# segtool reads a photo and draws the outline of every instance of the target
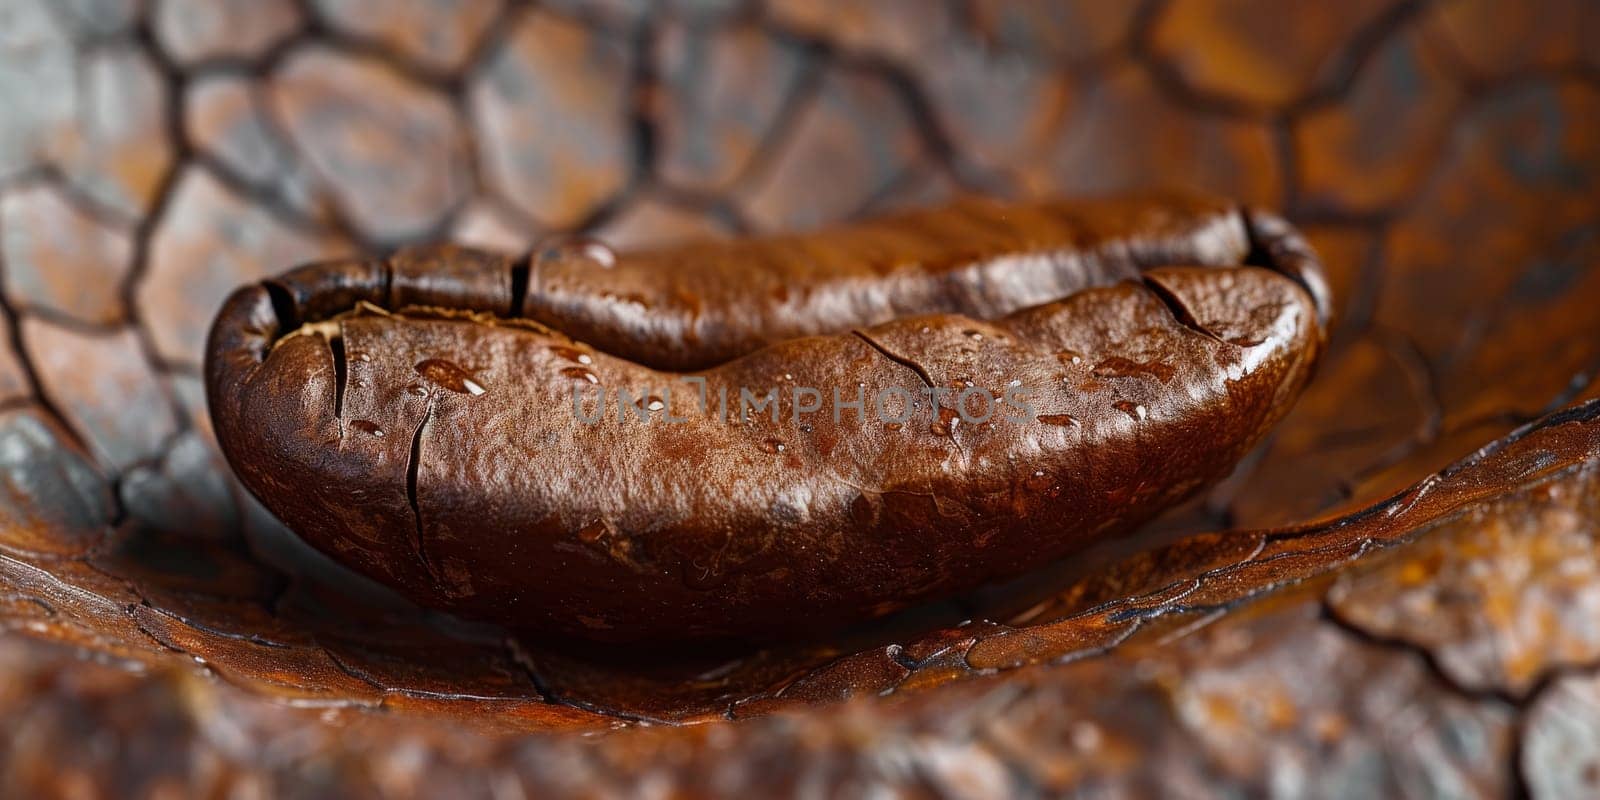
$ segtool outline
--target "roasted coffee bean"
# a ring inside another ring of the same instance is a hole
[[[621,257],[595,241],[553,241],[522,261],[447,245],[408,249],[386,260],[314,264],[233,294],[209,338],[205,380],[222,449],[246,486],[312,545],[425,605],[520,629],[623,643],[818,632],[1010,577],[1132,528],[1224,476],[1285,412],[1308,379],[1322,347],[1329,303],[1318,265],[1302,241],[1276,218],[1199,198],[1008,204],[980,199],[804,235],[694,245]]]

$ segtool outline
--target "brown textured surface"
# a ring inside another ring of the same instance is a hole
[[[769,642],[822,633],[1005,581],[1094,544],[1117,539],[1225,478],[1297,400],[1324,349],[1330,306],[1321,268],[1303,240],[1280,219],[1193,197],[1006,204],[981,197],[814,232],[616,254],[593,241],[548,247],[524,259],[446,244],[407,247],[385,258],[314,263],[239,289],[225,302],[208,338],[204,380],[217,441],[241,483],[307,544],[423,606],[519,631],[638,645],[735,638]]]
[[[953,2],[873,5],[871,13],[813,12],[809,3],[667,2],[468,3],[453,13],[419,0],[378,26],[360,2],[212,3],[14,0],[0,9],[0,251],[7,336],[0,343],[0,620],[0,703],[10,724],[0,754],[4,794],[211,792],[562,794],[676,786],[728,793],[770,782],[798,789],[895,787],[911,795],[1055,792],[1073,786],[1123,793],[1593,794],[1597,745],[1593,580],[1600,423],[1585,405],[1436,479],[1428,476],[1530,421],[1600,396],[1600,10],[1579,0],[1362,3],[1336,15],[1313,3],[1179,0],[1139,3]],[[300,550],[238,490],[212,447],[197,377],[204,327],[228,289],[291,263],[440,234],[513,248],[560,224],[662,238],[798,225],[938,199],[958,188],[1029,194],[1148,188],[1172,182],[1283,207],[1323,251],[1340,304],[1332,350],[1302,402],[1233,480],[1155,525],[1138,550],[1088,557],[1033,589],[1039,603],[957,626],[967,608],[942,608],[857,640],[666,667],[660,653],[545,653],[421,618]],[[586,737],[534,729],[605,727],[642,719],[705,720],[707,725]],[[1350,522],[1242,533],[1350,513]],[[721,718],[801,709],[733,725]]]

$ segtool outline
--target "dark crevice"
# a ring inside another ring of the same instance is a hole
[[[144,362],[155,373],[161,355],[139,299],[138,289],[151,269],[153,243],[157,229],[167,217],[177,192],[177,186],[194,151],[184,125],[188,100],[189,79],[162,46],[148,16],[142,15],[130,31],[131,42],[152,64],[163,87],[165,105],[161,121],[162,135],[170,147],[168,159],[147,198],[140,203],[143,207],[132,229],[132,250],[128,257],[128,268],[118,279],[117,294],[123,320],[132,330]],[[164,397],[168,415],[178,431],[189,429],[190,417],[167,381],[156,381],[157,388]],[[73,182],[62,175],[56,185],[71,186]]]
[[[486,72],[489,61],[497,55],[519,28],[531,6],[519,1],[503,5],[493,21],[489,23],[470,47],[459,68],[459,79],[462,85],[467,85],[478,76]]]
[[[1524,755],[1527,743],[1529,721],[1527,713],[1521,713],[1515,720],[1507,759],[1508,769],[1508,796],[1514,800],[1523,800],[1534,797],[1529,777],[1524,768]]]
[[[888,359],[913,371],[928,388],[933,388],[935,384],[926,369],[911,359],[900,356],[892,352],[863,331],[857,329],[851,331],[851,333]]]
[[[1385,244],[1388,237],[1388,223],[1373,227],[1370,233],[1371,238],[1357,269],[1357,274],[1352,289],[1346,292],[1340,304],[1337,330],[1330,332],[1336,337],[1335,344],[1352,342],[1370,330],[1374,323],[1381,287],[1384,277],[1387,256]]]
[[[1309,283],[1305,276],[1287,268],[1285,261],[1300,260],[1316,262],[1316,256],[1309,254],[1309,248],[1298,239],[1299,234],[1283,227],[1276,233],[1263,229],[1261,221],[1247,208],[1238,208],[1235,212],[1244,223],[1250,247],[1240,265],[1259,267],[1273,271],[1292,281],[1304,291],[1314,302],[1319,323],[1325,328],[1328,324],[1332,313],[1327,291],[1320,291]],[[1284,223],[1272,220],[1267,223],[1276,227]]]
[[[1558,411],[1526,425],[1520,427],[1480,448],[1461,460],[1443,468],[1436,474],[1441,478],[1447,478],[1476,465],[1493,455],[1504,450],[1534,432],[1568,424],[1592,422],[1600,418],[1600,397]]]
[[[587,701],[562,696],[542,677],[532,656],[516,638],[505,639],[505,647],[513,662],[548,704],[566,707],[620,720],[651,725],[671,726],[677,724],[671,720],[633,713]]]
[[[903,193],[914,192],[920,183],[927,180],[936,173],[929,168],[918,163],[910,163],[870,192],[866,196],[857,206],[844,215],[847,219],[862,218],[875,213],[882,213],[892,207],[893,202]]]
[[[1431,0],[1403,0],[1389,7],[1358,29],[1353,34],[1336,53],[1310,92],[1290,104],[1287,110],[1291,113],[1310,110],[1337,102],[1349,94],[1366,66],[1384,46],[1407,29],[1410,22],[1419,17],[1431,4]]]
[[[1411,438],[1397,442],[1374,462],[1355,472],[1351,477],[1357,482],[1363,482],[1405,459],[1418,447],[1438,441],[1444,426],[1444,403],[1439,379],[1420,346],[1408,336],[1388,329],[1374,329],[1375,336],[1384,352],[1388,354],[1399,367],[1399,374],[1409,380],[1419,399],[1418,410],[1423,418],[1416,432]]]
[[[1302,166],[1294,135],[1294,118],[1290,116],[1276,116],[1270,121],[1269,130],[1274,157],[1280,168],[1281,175],[1280,198],[1280,208],[1286,213],[1299,207],[1302,190]]]
[[[1587,661],[1556,664],[1539,676],[1537,680],[1524,694],[1519,709],[1520,713],[1514,727],[1515,733],[1509,755],[1509,778],[1511,782],[1511,797],[1520,799],[1534,797],[1530,776],[1525,766],[1524,757],[1529,729],[1532,724],[1531,713],[1536,704],[1550,702],[1545,696],[1555,690],[1553,685],[1564,679],[1576,676],[1592,680],[1600,666],[1600,660],[1591,659]]]
[[[368,685],[379,692],[380,696],[378,702],[379,706],[383,703],[386,696],[391,693],[392,689],[363,671],[356,668],[327,647],[318,647],[319,651],[324,655],[335,668],[349,678]]]
[[[836,63],[847,68],[862,70],[883,80],[899,99],[926,153],[955,176],[972,175],[973,185],[983,185],[982,171],[966,163],[960,154],[931,100],[912,75],[898,64],[875,57],[858,59],[847,53],[840,53]]]
[[[1503,688],[1481,688],[1464,685],[1444,668],[1433,651],[1410,640],[1397,636],[1375,633],[1342,616],[1334,607],[1325,600],[1320,605],[1320,619],[1339,631],[1362,643],[1385,650],[1407,652],[1415,655],[1433,679],[1438,683],[1459,696],[1479,702],[1503,703],[1513,708],[1521,708],[1524,702],[1523,698]]]
[[[826,59],[819,46],[794,37],[786,32],[778,31],[772,36],[780,45],[792,49],[800,57],[800,63],[770,122],[753,151],[728,182],[730,188],[755,186],[768,174],[790,141],[797,137],[800,127],[799,122],[814,103],[821,90],[827,67]]]
[[[1180,69],[1163,55],[1155,45],[1155,28],[1168,3],[1164,0],[1156,0],[1141,8],[1134,21],[1128,44],[1128,54],[1133,62],[1144,71],[1159,94],[1179,109],[1189,113],[1256,122],[1262,121],[1266,111],[1258,105],[1222,91],[1212,90],[1194,85]]]
[[[641,24],[632,34],[628,43],[631,61],[627,95],[622,115],[629,129],[633,146],[633,170],[629,180],[630,189],[648,183],[657,171],[661,139],[655,116],[655,100],[662,92],[660,77],[656,71],[657,32],[651,24]],[[624,195],[633,196],[634,191],[626,191]]]
[[[1477,427],[1496,425],[1523,426],[1555,412],[1577,401],[1583,393],[1600,381],[1600,358],[1573,374],[1562,388],[1538,410],[1531,411],[1515,408],[1454,419],[1441,426],[1441,434],[1447,436],[1459,434]]]
[[[266,281],[262,285],[268,294],[277,320],[277,329],[273,338],[277,339],[300,327],[301,321],[297,306],[290,291],[281,284],[275,281]]]
[[[1005,730],[990,723],[981,723],[973,728],[973,744],[994,755],[994,760],[1012,780],[1017,797],[1042,798],[1059,794],[1061,787],[1046,774],[1037,774],[1030,765],[1035,764],[1025,742],[1021,747],[1010,737],[997,734],[997,730]],[[1017,682],[1006,687],[1010,693],[1004,702],[997,704],[987,716],[988,720],[999,721],[1008,719],[1012,709],[1019,706],[1036,690],[1033,685],[1021,685]]]
[[[625,188],[603,201],[570,227],[573,232],[587,234],[592,233],[608,224],[622,213],[627,204],[627,199],[632,196],[631,188]]]
[[[376,250],[397,245],[399,241],[379,241],[355,223],[347,205],[330,187],[335,183],[308,158],[281,113],[278,105],[267,99],[268,86],[251,84],[252,108],[259,122],[266,131],[276,155],[287,169],[303,169],[313,178],[318,197],[316,226],[356,244],[363,250]],[[275,206],[297,217],[289,200],[269,187],[247,193],[253,199],[275,199],[262,205],[270,212]],[[316,38],[306,38],[303,33],[292,38],[293,45],[285,48],[279,56],[285,62],[301,49],[315,47]],[[435,228],[416,238],[443,238],[450,214],[446,216]],[[267,68],[269,74],[277,69],[278,63]]]
[[[699,189],[677,185],[657,176],[650,186],[651,193],[667,205],[706,216],[734,234],[749,234],[755,227],[745,218],[739,208],[726,197]]]
[[[1145,275],[1141,279],[1142,284],[1164,305],[1179,324],[1202,336],[1224,344],[1230,343],[1206,327],[1176,293],[1155,278]]]
[[[336,420],[343,420],[343,406],[348,377],[348,366],[341,323],[340,328],[340,334],[328,338],[328,344],[331,351],[335,374],[335,391],[334,414]]]
[[[606,26],[597,20],[588,20],[588,27],[601,29],[601,36],[621,43],[628,54],[627,61],[628,71],[621,106],[617,110],[628,133],[628,173],[623,184],[576,220],[555,226],[571,233],[592,233],[616,219],[629,204],[655,183],[660,146],[660,136],[654,109],[655,99],[661,92],[659,76],[655,72],[656,30],[646,22],[625,32],[605,31]],[[505,203],[527,227],[538,227],[526,212],[515,203]]]
[[[68,311],[53,307],[12,300],[11,311],[20,317],[47,323],[54,327],[65,329],[85,336],[98,337],[114,336],[126,330],[127,322],[124,318],[109,322],[83,318]]]
[[[1415,496],[1419,491],[1426,491],[1438,482],[1476,467],[1488,458],[1538,431],[1567,424],[1587,424],[1600,419],[1600,397],[1562,410],[1516,429],[1430,475],[1419,484],[1397,490],[1385,498],[1339,518],[1337,528],[1351,526],[1381,515],[1393,517],[1408,510],[1415,502]],[[1271,542],[1289,541],[1322,529],[1317,524],[1304,524],[1268,532],[1267,540]],[[1574,464],[1567,464],[1557,475],[1573,468]],[[1437,517],[1441,520],[1456,510],[1452,510]],[[1354,495],[1346,486],[1346,497]]]
[[[104,546],[131,518],[126,491],[127,477],[135,470],[142,466],[153,469],[159,467],[157,463],[166,455],[168,448],[163,446],[163,455],[146,460],[152,463],[147,466],[137,462],[119,473],[107,477],[107,484],[112,507],[111,512],[105,526],[104,536],[94,549]]]
[[[29,388],[29,399],[59,426],[69,443],[81,453],[90,454],[95,452],[88,439],[69,418],[48,391],[31,354],[26,348],[25,337],[22,331],[22,319],[6,292],[0,292],[0,326],[3,330],[4,342],[1,346],[9,349]],[[4,277],[6,264],[0,259],[0,278]]]
[[[542,699],[551,704],[556,704],[560,703],[555,693],[538,669],[532,657],[515,637],[503,639],[502,645],[511,662],[516,666],[529,681]]]
[[[494,18],[471,45],[460,66],[451,70],[450,89],[445,98],[459,119],[467,122],[460,130],[456,144],[459,157],[464,166],[467,185],[478,189],[478,199],[492,195],[486,188],[494,182],[481,158],[481,139],[475,125],[470,122],[474,117],[469,88],[476,75],[514,32],[526,7],[519,5],[503,5]],[[463,216],[475,201],[473,192],[466,192],[455,202],[432,233],[433,238],[452,238]],[[525,228],[532,227],[524,220],[521,225]]]
[[[180,613],[170,609],[157,606],[146,600],[142,604],[160,614],[170,617],[188,626],[208,634],[222,638],[275,650],[288,651],[296,648],[295,644],[266,637],[259,634],[234,630],[212,624],[192,614]],[[271,606],[263,606],[266,610],[271,611]]]
[[[394,270],[392,262],[386,258],[382,264],[382,285],[380,291],[383,307],[392,310],[396,308],[394,289]]]
[[[45,164],[8,176],[0,185],[7,191],[18,191],[30,187],[46,188],[66,202],[71,208],[105,227],[116,229],[120,232],[134,232],[140,225],[140,215],[123,209],[98,198],[70,176],[58,164]]]
[[[776,40],[793,47],[807,56],[808,66],[802,79],[807,85],[796,85],[795,100],[808,101],[821,84],[823,73],[829,69],[843,70],[881,80],[897,99],[925,155],[945,172],[967,188],[997,187],[1003,179],[991,171],[969,162],[960,151],[930,97],[910,69],[889,57],[844,46],[809,32],[796,30],[780,22],[764,19],[763,30]],[[799,126],[774,125],[774,135],[765,144],[771,144]],[[784,112],[798,112],[807,106],[803,103],[791,106],[786,104]],[[820,69],[811,66],[818,63],[822,65]]]
[[[412,83],[448,96],[462,94],[463,80],[455,70],[415,59],[382,39],[351,31],[338,25],[321,13],[316,3],[308,3],[304,25],[294,38],[302,40],[306,49],[316,48],[328,50],[349,57],[365,58],[380,64],[394,74]]]
[[[1143,68],[1161,93],[1180,108],[1193,113],[1223,116],[1259,122],[1267,121],[1274,109],[1252,99],[1240,97],[1227,91],[1199,85],[1155,45],[1155,28],[1167,3],[1155,2],[1143,8],[1136,19],[1128,47],[1132,59]],[[1391,37],[1397,35],[1430,4],[1424,0],[1402,0],[1359,28],[1344,46],[1335,52],[1324,70],[1299,97],[1290,100],[1275,111],[1293,115],[1335,102],[1348,93],[1366,65]]]
[[[522,316],[529,289],[531,268],[534,255],[530,252],[518,259],[511,268],[511,297],[510,306],[507,312],[507,318],[516,318]]]
[[[239,196],[249,198],[250,202],[278,223],[300,234],[310,237],[326,236],[366,246],[361,234],[348,221],[326,208],[326,219],[318,219],[297,208],[269,181],[259,181],[238,172],[234,167],[212,153],[204,150],[197,150],[190,156],[188,163]],[[284,159],[293,159],[293,154],[285,154]]]
[[[1268,244],[1253,215],[1248,208],[1235,208],[1233,213],[1239,217],[1245,226],[1248,243],[1248,249],[1241,262],[1241,266],[1253,266],[1277,270],[1278,259]]]
[[[437,581],[439,577],[427,553],[423,521],[420,509],[418,485],[424,434],[431,419],[434,407],[434,399],[430,396],[422,419],[415,429],[411,443],[407,468],[407,483],[406,490],[408,503],[415,521],[414,548],[418,559],[431,578]]]

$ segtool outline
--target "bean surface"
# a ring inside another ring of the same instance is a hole
[[[233,294],[214,323],[205,370],[212,414],[223,450],[247,487],[312,545],[426,605],[516,628],[618,642],[785,635],[829,629],[1017,575],[1137,525],[1224,476],[1284,413],[1309,378],[1322,346],[1329,302],[1317,263],[1303,242],[1276,218],[1204,199],[1164,198],[1089,203],[968,201],[811,234],[711,243],[619,257],[596,243],[569,240],[522,261],[447,245],[409,249],[385,260],[315,264]]]

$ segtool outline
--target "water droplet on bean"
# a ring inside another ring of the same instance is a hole
[[[1136,421],[1142,421],[1146,419],[1147,415],[1147,410],[1144,405],[1125,400],[1114,403],[1114,407]]]
[[[474,379],[472,373],[451,361],[440,359],[426,359],[416,364],[414,368],[417,373],[432,383],[453,392],[477,396],[486,392],[486,388]]]
[[[1164,382],[1169,381],[1175,372],[1172,366],[1156,361],[1142,362],[1119,356],[1114,356],[1103,359],[1093,367],[1092,372],[1096,377],[1120,377],[1149,376]]]
[[[550,350],[563,359],[585,365],[592,364],[593,360],[590,355],[576,348],[562,345],[550,346]]]
[[[582,367],[569,367],[561,370],[561,374],[569,377],[584,380],[592,384],[598,384],[598,377],[591,371]]]
[[[1035,470],[1027,477],[1023,481],[1024,486],[1031,491],[1036,492],[1046,492],[1051,488],[1054,482],[1048,474],[1042,470]]]
[[[382,438],[385,434],[381,427],[377,424],[368,420],[353,420],[349,424],[352,428],[378,438]]]
[[[609,269],[616,264],[617,256],[609,246],[599,240],[583,236],[561,235],[541,241],[536,247],[533,263],[542,276],[550,276],[554,271]]]

